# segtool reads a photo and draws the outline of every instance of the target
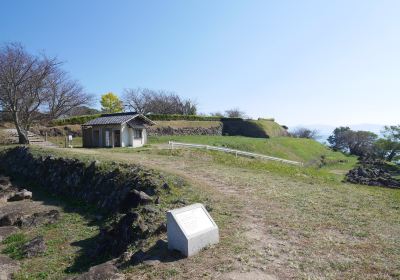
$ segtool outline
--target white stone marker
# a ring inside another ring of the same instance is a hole
[[[169,250],[177,250],[187,257],[192,256],[208,245],[219,243],[219,232],[218,227],[203,205],[198,203],[192,205],[168,211],[167,214],[167,224],[168,246]]]

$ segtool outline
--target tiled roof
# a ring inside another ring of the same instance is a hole
[[[91,120],[84,124],[84,126],[101,125],[107,125],[122,124],[131,120],[139,116],[146,122],[150,124],[154,123],[153,122],[145,117],[139,114],[135,113],[119,113],[115,114],[103,115],[101,117]]]

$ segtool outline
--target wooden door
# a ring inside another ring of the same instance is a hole
[[[121,139],[120,130],[115,130],[114,133],[114,147],[121,147]]]

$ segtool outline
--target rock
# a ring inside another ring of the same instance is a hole
[[[1,176],[0,177],[0,202],[6,202],[12,195],[13,197],[15,193],[18,192],[18,189],[12,186],[11,182],[9,177]]]
[[[15,193],[12,196],[11,194],[7,200],[8,201],[12,202],[13,201],[20,201],[26,199],[31,199],[32,197],[32,192],[28,191],[25,189],[24,189],[20,191]]]
[[[157,234],[163,233],[167,232],[167,224],[164,222],[159,225],[158,226],[155,230],[154,233]]]
[[[155,266],[159,264],[160,262],[160,260],[154,259],[151,259],[143,261],[143,264],[149,266]]]
[[[129,192],[121,203],[120,208],[121,212],[128,212],[130,208],[135,208],[139,205],[142,205],[150,203],[154,200],[148,195],[142,191],[139,191],[134,189]]]
[[[18,231],[18,228],[14,226],[2,226],[4,227],[0,227],[0,242],[1,242],[9,236],[14,233]]]
[[[7,226],[17,226],[23,228],[33,227],[44,224],[51,224],[57,221],[59,217],[59,211],[55,210],[48,211],[40,212],[30,215],[25,215],[21,212],[15,212],[9,213],[5,215],[0,218],[0,227]]]
[[[43,237],[41,236],[37,236],[39,237],[36,237],[30,241],[26,243],[22,246],[22,250],[25,257],[29,258],[43,254],[46,250],[47,248]]]
[[[4,190],[9,188],[12,185],[9,177],[1,176],[0,177],[0,190]]]
[[[58,220],[60,215],[58,210],[51,210],[49,211],[39,212],[29,216],[24,216],[20,218],[16,225],[17,225],[22,228],[37,227],[35,226],[42,225],[52,224],[54,223]]]
[[[386,171],[381,163],[377,162],[363,162],[362,165],[350,170],[346,176],[346,181],[351,183],[368,185],[375,186],[380,186],[392,188],[400,188],[400,181],[394,178]]]
[[[141,204],[145,204],[151,202],[152,202],[152,198],[144,192],[142,191],[133,190],[134,193],[139,196],[140,202]]]
[[[71,278],[68,279],[70,280],[124,280],[125,278],[123,274],[119,273],[117,268],[111,261],[95,266],[91,267],[88,272],[82,274],[78,276]]]
[[[133,265],[135,265],[143,262],[148,256],[142,249],[140,249],[132,255],[130,261]]]
[[[19,201],[24,200],[24,194],[21,192],[18,192],[14,193],[8,197],[7,201],[11,202],[14,201]]]
[[[21,212],[13,212],[3,215],[0,219],[0,227],[7,226],[12,226],[17,225],[17,224],[21,217],[23,217],[23,213]]]
[[[24,196],[24,199],[32,199],[32,192],[29,191],[25,189],[23,189],[22,192]]]
[[[9,187],[9,188],[2,190],[0,190],[0,202],[4,202],[8,201],[9,198],[15,195],[16,191],[17,193],[18,191],[19,190],[13,187]]]
[[[108,227],[104,228],[101,228],[99,237],[93,249],[92,256],[97,256],[107,254],[117,257],[126,251],[129,245],[137,245],[139,241],[149,237],[156,229],[153,228],[154,225],[148,220],[146,220],[147,216],[143,216],[136,212],[131,212],[124,215],[117,221]]]
[[[175,199],[177,200],[173,201],[173,204],[177,204],[180,205],[178,204],[182,205],[186,205],[188,203],[185,199],[179,198],[180,199]]]
[[[150,213],[151,215],[151,213],[155,214],[159,212],[159,210],[155,207],[151,205],[146,205],[143,207],[143,211],[146,213]]]
[[[6,256],[2,255],[0,255],[0,280],[9,280],[13,279],[12,277],[13,273],[17,272],[19,269],[19,263],[16,261]]]
[[[134,252],[130,250],[128,250],[121,254],[117,261],[117,265],[119,265],[120,266],[125,264],[130,261],[132,257],[134,254]]]

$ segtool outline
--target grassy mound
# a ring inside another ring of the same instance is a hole
[[[334,152],[325,146],[318,142],[313,140],[284,137],[278,137],[266,139],[237,136],[164,136],[160,137],[150,137],[150,143],[166,143],[170,140],[180,142],[202,144],[224,147],[252,152],[278,157],[291,160],[300,161],[305,163],[309,163],[313,161],[323,161],[330,163],[354,164],[357,160],[352,157],[348,157],[338,152]]]
[[[251,121],[253,122],[263,129],[269,137],[276,137],[287,136],[288,134],[288,132],[279,124],[273,120],[271,119],[258,119],[260,120]]]

